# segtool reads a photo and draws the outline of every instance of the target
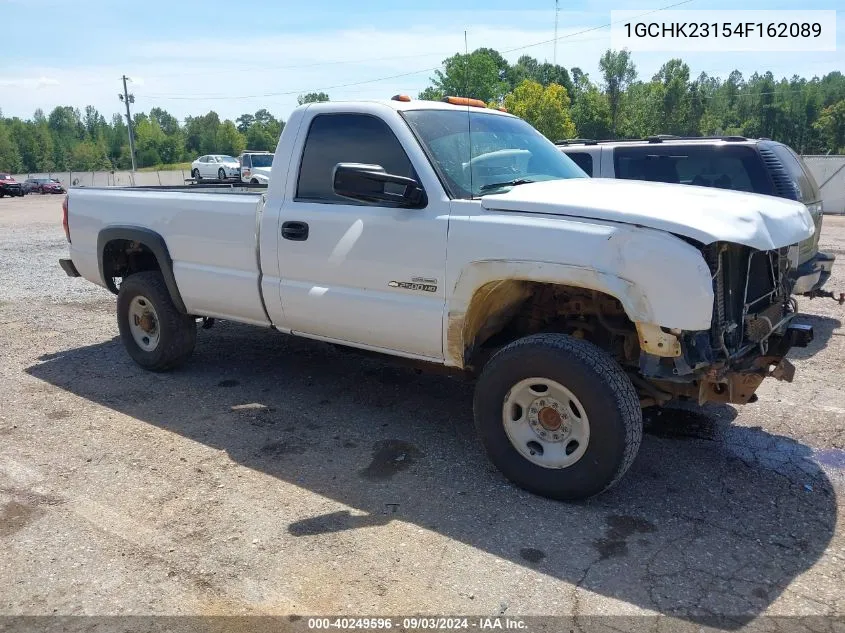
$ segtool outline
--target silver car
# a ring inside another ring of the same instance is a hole
[[[228,155],[204,155],[192,162],[191,169],[191,175],[194,180],[199,181],[205,178],[222,180],[239,177],[240,173],[240,165],[237,159]]]

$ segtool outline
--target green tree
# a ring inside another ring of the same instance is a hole
[[[435,101],[441,101],[445,95],[439,89],[432,86],[430,86],[421,91],[418,95],[418,99],[422,100]]]
[[[575,137],[575,127],[569,113],[570,100],[565,88],[557,84],[552,84],[545,88],[537,82],[530,80],[525,80],[512,92],[505,96],[504,103],[509,112],[524,119],[551,140],[570,138]]]
[[[139,167],[146,167],[158,165],[166,162],[162,156],[161,150],[165,143],[167,137],[157,120],[145,116],[141,117],[137,117],[134,129],[135,146],[137,163]]]
[[[323,92],[313,92],[302,95],[298,95],[297,100],[298,104],[301,105],[310,103],[327,102],[330,100],[329,95]]]
[[[619,135],[624,138],[641,138],[662,133],[664,124],[663,106],[665,90],[661,82],[655,81],[649,82],[633,82],[626,93],[626,106],[620,117],[618,124]]]
[[[156,121],[160,127],[167,136],[172,136],[178,134],[180,131],[179,121],[165,110],[156,107],[151,109],[149,114],[149,118]]]
[[[236,122],[238,130],[242,133],[246,133],[255,121],[255,117],[251,114],[245,113],[236,118]]]
[[[88,105],[85,109],[85,114],[83,119],[83,123],[85,130],[86,138],[96,140],[103,137],[107,128],[107,124],[104,117],[98,112],[94,106]]]
[[[612,123],[611,128],[612,134],[615,135],[623,96],[627,88],[636,78],[636,70],[628,50],[624,49],[620,51],[607,50],[599,61],[599,66],[603,76],[606,95],[610,106]]]
[[[128,136],[128,131],[122,115],[114,113],[107,140],[107,153],[113,167],[117,169],[129,169],[131,166],[131,159],[129,155]]]
[[[19,150],[14,140],[12,139],[8,129],[4,122],[0,119],[0,171],[7,171],[13,173],[19,173],[22,168],[22,163]]]
[[[187,117],[185,123],[185,147],[190,156],[209,154],[218,152],[217,145],[217,136],[220,125],[220,119],[216,112],[212,111],[205,115],[196,117]]]
[[[42,115],[42,119],[35,124],[35,130],[34,134],[36,147],[38,148],[36,156],[35,171],[47,173],[60,169],[55,160],[56,151],[54,145],[53,136],[45,120]]]
[[[435,76],[431,78],[435,92],[431,93],[446,96],[463,96],[482,100],[486,103],[491,102],[500,102],[509,89],[508,83],[500,78],[500,70],[498,59],[491,54],[491,49],[478,49],[468,55],[464,54],[457,54],[443,61],[444,70],[435,70]]]
[[[574,85],[569,73],[564,67],[546,62],[540,63],[534,58],[525,54],[518,59],[516,64],[508,68],[505,77],[512,90],[524,80],[529,78],[545,87],[555,83],[561,85],[566,89],[568,94],[572,95],[574,91]]]
[[[246,133],[246,147],[251,150],[262,151],[272,151],[275,147],[279,139],[277,135],[273,135],[269,130],[267,126],[263,126],[259,124],[252,124]]]
[[[681,135],[692,134],[697,126],[691,119],[691,100],[689,80],[690,74],[689,67],[681,59],[671,59],[663,65],[654,77],[652,81],[662,84],[662,133]]]
[[[578,136],[583,138],[604,139],[609,137],[612,124],[609,104],[606,96],[600,92],[596,86],[589,82],[584,75],[583,78],[579,78],[580,86],[576,87],[574,102],[571,110],[573,122],[575,125]]]
[[[813,126],[819,133],[825,148],[832,153],[845,153],[845,98],[829,106],[823,110]]]
[[[111,164],[106,154],[105,146],[94,141],[90,140],[86,140],[74,146],[71,153],[70,170],[77,171],[93,171],[106,169],[110,168]]]
[[[257,123],[267,126],[277,123],[277,119],[266,109],[259,109],[255,114],[254,118]]]
[[[217,142],[220,152],[226,154],[233,156],[238,156],[246,147],[246,140],[243,134],[238,131],[234,123],[230,120],[225,120],[219,129],[217,136]]]

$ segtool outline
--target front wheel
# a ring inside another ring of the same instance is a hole
[[[560,334],[537,334],[518,340],[501,349],[485,366],[476,386],[474,401],[475,424],[482,443],[490,459],[509,480],[532,493],[560,500],[579,500],[601,493],[618,482],[636,458],[642,436],[642,415],[638,396],[629,378],[611,357],[591,343]]]
[[[179,312],[172,301],[162,274],[156,270],[132,274],[123,280],[117,296],[117,317],[121,339],[127,351],[136,363],[151,371],[164,371],[184,363],[192,353],[196,343],[196,323],[194,318]]]
[[[221,168],[218,171],[218,179],[222,181],[226,180],[226,175],[224,170],[225,169]]]

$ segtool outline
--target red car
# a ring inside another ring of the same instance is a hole
[[[58,180],[47,178],[29,178],[24,184],[25,189],[29,192],[36,192],[44,194],[58,194],[65,193],[65,189]]]
[[[6,195],[13,196],[23,196],[24,192],[22,187],[9,173],[0,173],[0,199]]]

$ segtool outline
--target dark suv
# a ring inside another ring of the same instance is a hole
[[[600,141],[581,139],[557,142],[559,147],[590,176],[600,178],[617,178],[664,182],[720,188],[781,197],[799,201],[807,206],[816,227],[814,235],[800,244],[799,263],[799,277],[793,293],[802,294],[820,289],[830,276],[835,256],[818,252],[818,243],[822,226],[823,212],[819,186],[801,158],[789,146],[766,139],[750,139],[738,136],[705,137],[687,138],[662,135],[639,140]]]
[[[23,196],[24,192],[21,184],[14,179],[9,173],[0,173],[0,197],[9,196]]]

